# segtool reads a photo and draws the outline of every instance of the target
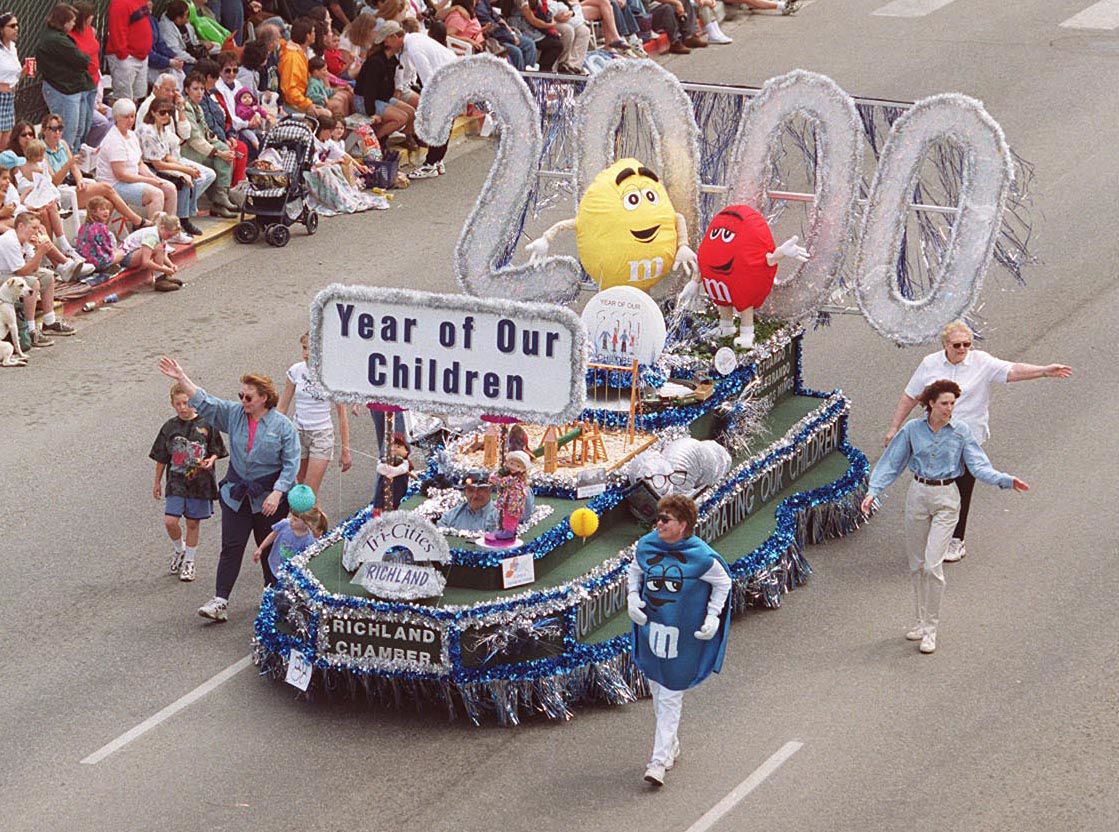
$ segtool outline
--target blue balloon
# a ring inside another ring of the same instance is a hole
[[[311,488],[304,484],[297,484],[289,491],[287,496],[288,504],[292,511],[299,513],[307,511],[314,507],[316,500],[315,494]]]

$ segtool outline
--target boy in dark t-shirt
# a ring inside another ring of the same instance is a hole
[[[219,496],[214,469],[215,462],[228,454],[218,431],[203,421],[188,403],[189,395],[177,382],[170,390],[171,403],[177,414],[162,426],[148,456],[156,462],[153,498],[161,499],[161,483],[166,468],[166,490],[164,514],[165,528],[173,544],[170,572],[179,575],[180,581],[193,581],[195,577],[195,559],[199,538],[200,521],[213,514],[213,500]],[[186,517],[185,547],[179,518]]]

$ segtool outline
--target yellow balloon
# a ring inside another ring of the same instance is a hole
[[[569,519],[570,526],[574,534],[584,539],[592,535],[597,531],[599,524],[599,517],[595,512],[587,508],[583,507],[576,510],[572,513]]]
[[[579,258],[586,272],[604,289],[622,284],[647,291],[671,271],[677,250],[676,213],[666,189],[653,172],[636,159],[625,157],[596,175],[580,201],[576,216],[576,236]]]

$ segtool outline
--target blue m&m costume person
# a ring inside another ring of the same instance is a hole
[[[666,771],[672,768],[681,751],[677,735],[684,692],[722,668],[729,628],[729,610],[726,603],[732,583],[727,564],[710,546],[693,534],[698,512],[694,501],[681,495],[670,495],[659,500],[655,530],[640,539],[628,571],[628,613],[634,624],[632,632],[634,660],[647,678],[652,695],[656,722],[654,748],[643,779],[657,787],[663,786]]]

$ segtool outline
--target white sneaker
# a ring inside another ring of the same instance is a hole
[[[177,574],[183,564],[185,556],[185,552],[173,552],[170,563],[170,574]]]
[[[924,654],[930,654],[934,652],[936,648],[936,635],[935,631],[929,631],[924,634],[921,640],[919,647],[920,652]]]
[[[644,775],[644,780],[649,783],[658,788],[664,785],[666,768],[660,764],[650,763],[647,768]]]
[[[963,540],[953,538],[950,542],[944,561],[950,563],[954,563],[963,559],[966,555],[966,549]]]
[[[778,5],[781,15],[790,15],[794,13],[798,4],[799,0],[779,0]]]
[[[215,596],[198,610],[198,614],[203,617],[219,622],[227,621],[228,617],[227,606],[227,602],[220,600]]]
[[[446,172],[444,161],[440,161],[434,164],[434,166],[438,175],[444,175]]]
[[[174,244],[193,244],[194,238],[189,235],[184,230],[179,233],[168,241]]]
[[[195,580],[195,565],[194,561],[186,561],[182,563],[179,577],[180,581],[190,582]]]
[[[717,21],[712,21],[705,26],[705,31],[708,43],[716,45],[732,44],[734,40],[722,32]]]
[[[925,635],[925,628],[922,624],[917,624],[910,630],[906,632],[905,637],[907,641],[922,641]]]
[[[671,753],[671,757],[669,761],[665,766],[666,771],[672,769],[679,758],[681,754],[681,745],[677,737],[674,741]]]
[[[59,277],[63,282],[72,282],[79,279],[82,271],[83,261],[76,258],[71,258],[58,266],[56,270]]]
[[[417,180],[437,177],[440,173],[435,165],[429,165],[425,163],[416,168],[407,174],[408,178],[412,180]]]

